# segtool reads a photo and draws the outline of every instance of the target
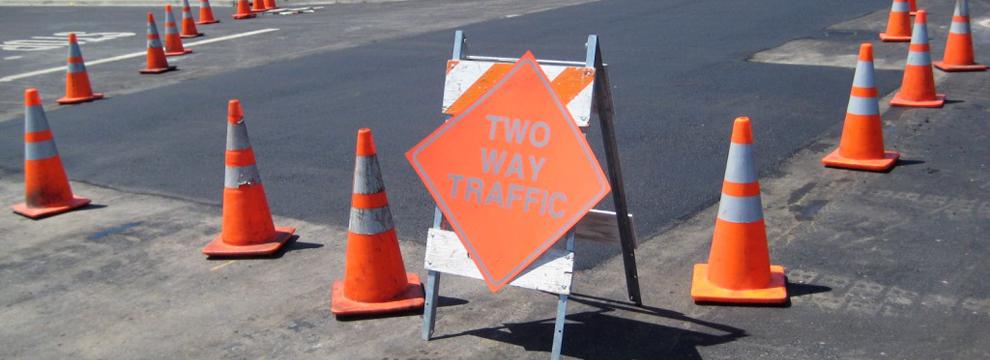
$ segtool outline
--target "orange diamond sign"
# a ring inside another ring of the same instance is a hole
[[[552,246],[610,191],[608,182],[593,152],[568,111],[554,92],[546,76],[531,53],[527,52],[492,88],[472,105],[437,129],[405,154],[464,245],[493,293],[510,282]]]

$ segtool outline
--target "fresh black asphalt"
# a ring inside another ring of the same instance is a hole
[[[433,202],[404,158],[404,153],[439,124],[445,60],[450,57],[453,29],[345,49],[326,51],[268,65],[242,69],[131,94],[48,114],[71,179],[134,191],[158,193],[219,205],[222,192],[226,101],[240,98],[273,213],[315,222],[347,226],[356,129],[369,126],[374,132],[390,201],[400,236],[422,242],[432,217]],[[599,34],[614,88],[618,137],[631,211],[636,215],[637,232],[642,239],[718,200],[732,118],[743,114],[753,117],[758,161],[762,174],[771,175],[779,162],[841,123],[852,76],[851,69],[747,63],[747,56],[796,38],[820,36],[826,27],[888,6],[888,1],[814,1],[795,6],[792,1],[645,0],[637,1],[603,1],[465,26],[471,54],[515,57],[530,49],[541,58],[583,60],[586,35]],[[0,167],[19,171],[22,158],[21,121],[0,123]],[[881,93],[891,91],[900,73],[878,72]],[[314,14],[334,22],[333,11]],[[594,123],[591,139],[601,134]],[[49,103],[57,94],[44,94]],[[294,21],[291,16],[271,21]]]

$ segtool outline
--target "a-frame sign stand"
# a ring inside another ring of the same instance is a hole
[[[617,239],[621,246],[629,301],[642,305],[635,256],[636,241],[631,217],[628,210],[614,128],[614,112],[609,80],[597,36],[589,35],[586,45],[586,57],[585,62],[549,60],[537,60],[542,68],[560,73],[564,70],[594,70],[594,77],[590,85],[590,97],[577,96],[568,107],[575,115],[577,124],[584,132],[589,124],[592,110],[597,109],[615,211],[592,210],[565,235],[565,251],[551,249],[513,281],[510,285],[559,294],[551,359],[559,359],[562,345],[566,307],[572,281],[575,238],[614,243]],[[440,287],[440,273],[446,273],[481,279],[481,275],[454,233],[448,230],[449,226],[439,208],[435,208],[434,226],[429,230],[425,267],[428,271],[422,338],[428,341],[433,333]],[[452,99],[463,95],[465,82],[475,82],[480,69],[498,64],[512,64],[519,59],[467,55],[467,43],[463,31],[457,30],[455,34],[452,59],[448,65],[447,84],[445,88],[444,111],[448,116]],[[462,79],[451,64],[466,64]]]

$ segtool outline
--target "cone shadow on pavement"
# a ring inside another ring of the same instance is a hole
[[[594,309],[567,315],[567,334],[564,338],[562,355],[582,359],[654,359],[659,358],[702,359],[699,348],[729,343],[748,336],[746,330],[723,324],[693,318],[676,311],[606,299],[593,296],[571,293],[569,300]],[[433,340],[461,337],[468,335],[517,346],[528,352],[551,352],[554,323],[554,317],[517,323],[506,323],[491,327],[469,330],[459,333],[434,335]],[[678,321],[691,324],[691,328],[668,326],[654,323],[653,319],[641,320],[631,317],[653,317],[666,323]],[[622,343],[628,346],[606,346],[608,339],[614,339],[618,334],[622,334]],[[547,297],[550,304],[553,298]]]

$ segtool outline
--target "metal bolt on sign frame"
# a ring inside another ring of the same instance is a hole
[[[606,231],[617,229],[617,235],[622,251],[628,295],[629,300],[638,305],[642,304],[638,280],[635,256],[636,241],[633,229],[632,217],[628,212],[625,192],[614,129],[614,109],[606,66],[603,62],[597,35],[589,35],[586,45],[586,58],[585,62],[552,60],[537,60],[540,65],[595,68],[595,75],[593,89],[593,106],[596,110],[601,127],[609,180],[612,190],[615,212],[592,210],[570,231],[564,236],[566,252],[572,255],[569,260],[573,261],[574,244],[576,236],[599,242],[614,242],[616,236],[602,235]],[[429,341],[434,331],[437,304],[440,288],[440,271],[428,270],[425,289],[426,296],[422,334],[423,340]],[[551,358],[560,359],[568,296],[570,289],[570,279],[568,279],[567,289],[559,294]],[[459,30],[455,32],[452,60],[482,61],[500,63],[514,63],[519,59],[467,55],[467,43],[463,31]],[[449,227],[440,209],[436,207],[434,213],[434,221],[431,231],[431,238],[434,238],[434,231],[448,233],[444,229]]]

